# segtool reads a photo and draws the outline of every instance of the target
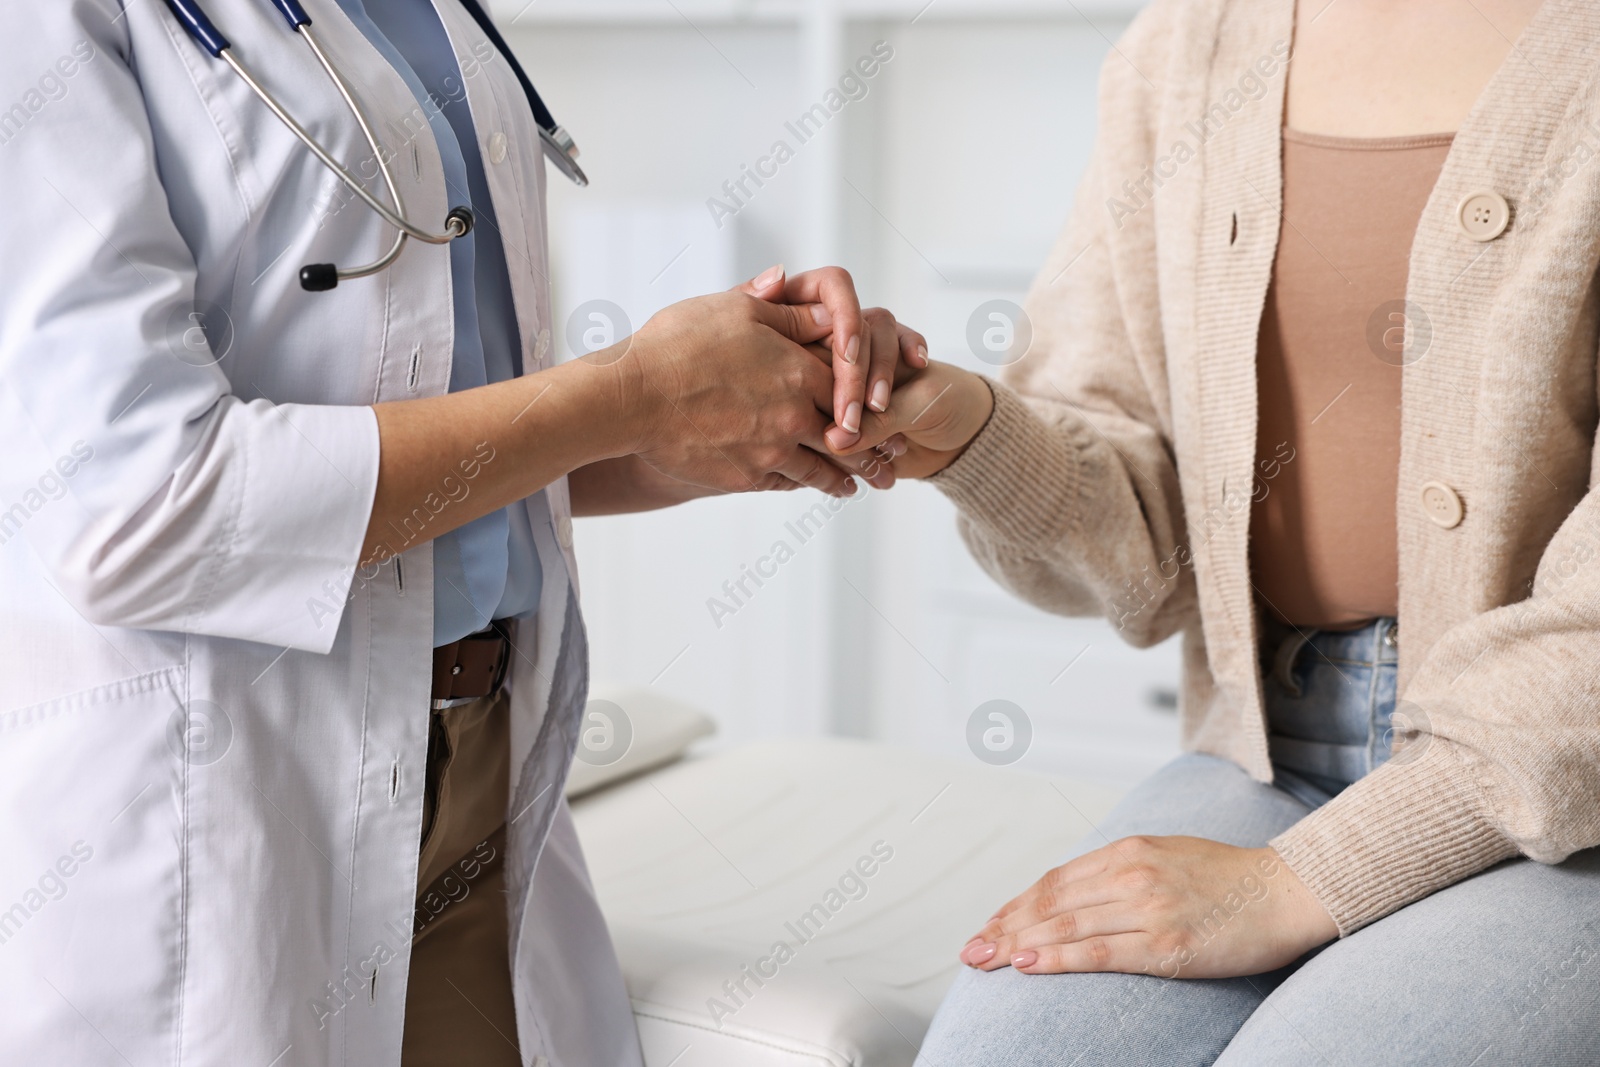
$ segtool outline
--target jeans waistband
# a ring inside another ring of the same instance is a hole
[[[1281,786],[1291,792],[1302,789],[1308,802],[1321,803],[1386,760],[1390,749],[1398,658],[1398,626],[1392,617],[1379,618],[1355,629],[1338,631],[1308,630],[1291,627],[1262,614],[1260,650],[1269,750]]]
[[[1291,626],[1263,611],[1260,623],[1260,648],[1263,670],[1277,672],[1280,680],[1302,655],[1315,655],[1332,662],[1369,665],[1398,663],[1399,631],[1397,620],[1392,617],[1380,617],[1354,629],[1342,630],[1307,629]]]

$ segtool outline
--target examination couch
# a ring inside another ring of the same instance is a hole
[[[1117,796],[1106,788],[865,742],[821,738],[757,743],[696,755],[686,750],[713,729],[704,714],[646,691],[598,685],[592,695],[625,709],[634,733],[627,757],[604,768],[576,762],[568,793],[599,900],[606,914],[631,997],[648,1067],[910,1067],[934,1011],[956,972],[958,950],[1000,904],[1036,879],[1107,812]]]

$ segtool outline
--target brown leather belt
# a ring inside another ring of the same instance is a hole
[[[494,695],[503,683],[510,659],[515,619],[494,621],[487,629],[434,649],[432,695],[436,708]]]

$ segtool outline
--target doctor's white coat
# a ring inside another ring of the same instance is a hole
[[[394,269],[317,295],[298,288],[301,263],[374,259],[393,235],[289,134],[231,71],[196,47],[159,0],[53,0],[9,4],[0,49],[0,756],[0,1065],[398,1065],[424,783],[431,664],[432,578],[426,523],[470,493],[481,464],[513,461],[494,450],[495,431],[413,514],[412,547],[383,567],[356,569],[376,482],[378,440],[370,403],[444,393],[453,349],[448,250],[412,241]],[[586,647],[573,584],[569,511],[564,482],[528,501],[546,579],[537,625],[523,628],[511,670],[514,745],[508,873],[519,1030],[525,1060],[569,1067],[636,1067],[640,1055],[625,992],[560,795],[585,694]],[[487,171],[511,273],[526,372],[538,369],[550,353],[543,165],[538,134],[513,71],[454,0],[436,0],[463,68],[463,89],[480,136],[496,140]],[[408,213],[436,231],[450,206],[436,147],[411,92],[331,0],[307,0],[316,27],[390,149]],[[332,85],[267,0],[207,0],[207,9],[236,52],[345,165],[372,177],[368,148]]]

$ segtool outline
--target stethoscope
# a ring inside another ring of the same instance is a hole
[[[398,231],[394,243],[384,255],[368,265],[342,269],[331,263],[307,264],[299,270],[302,289],[321,292],[334,288],[339,281],[373,275],[386,269],[398,259],[408,237],[432,244],[445,244],[470,232],[473,224],[472,210],[462,205],[449,210],[443,233],[434,234],[407,220],[401,198],[389,167],[387,157],[347,82],[326,55],[299,0],[270,0],[305,42],[340,93],[371,148],[394,208],[382,203],[293,118],[232,53],[230,42],[218,31],[195,0],[166,0],[168,7],[198,44],[215,58],[223,59],[290,131],[363,202]],[[586,186],[589,181],[577,162],[578,150],[570,135],[557,123],[477,0],[460,0],[513,68],[531,105],[547,156],[578,186]]]

